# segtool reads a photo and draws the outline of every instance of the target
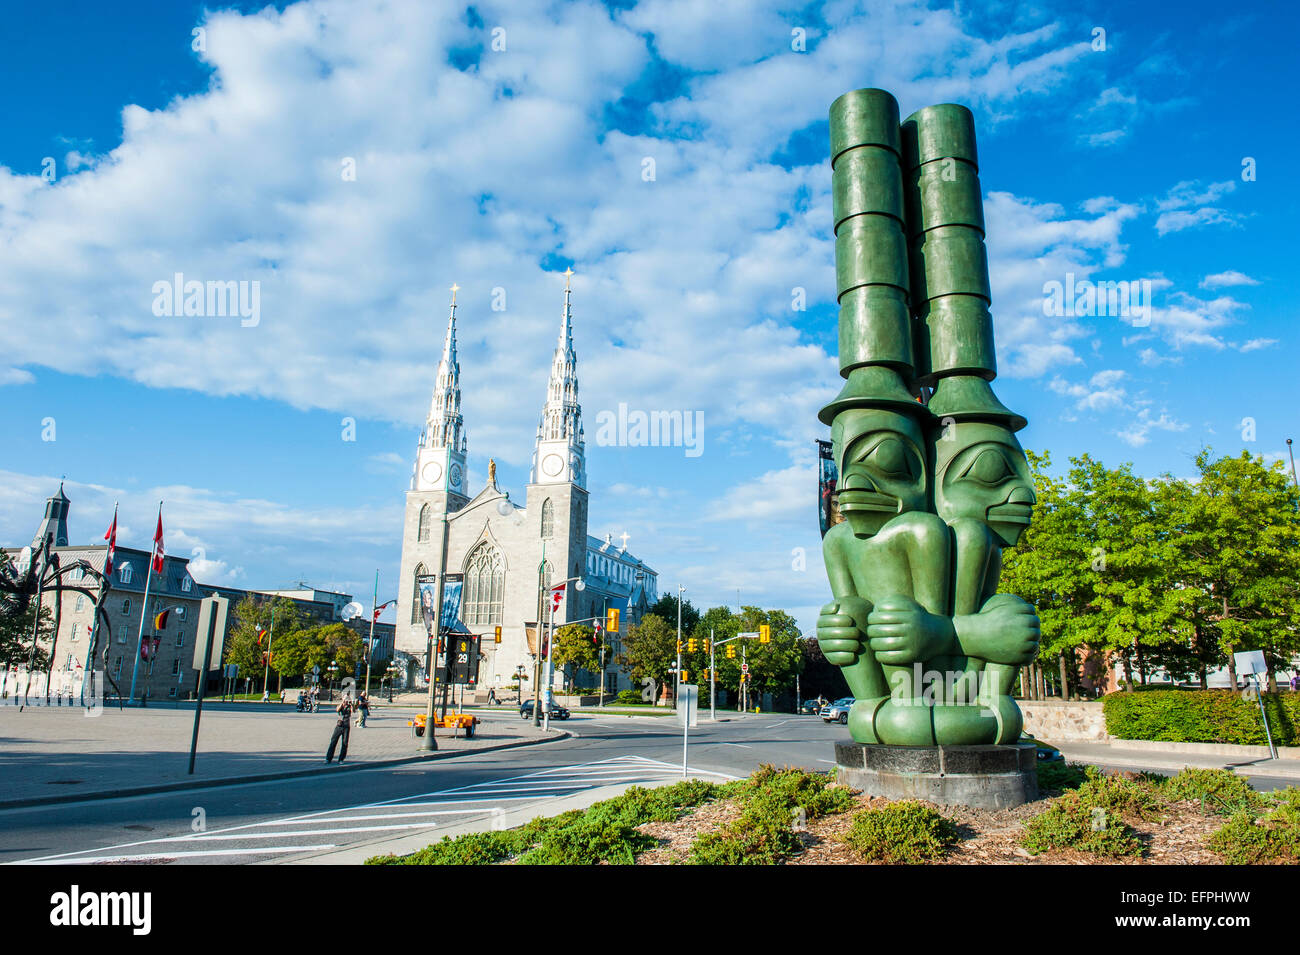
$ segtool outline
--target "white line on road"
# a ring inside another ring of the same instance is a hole
[[[301,846],[250,848],[192,852],[190,851],[170,852],[130,855],[111,855],[80,857],[74,860],[78,864],[105,862],[142,862],[206,856],[226,856],[275,853],[279,854],[336,848],[336,845],[309,845]],[[36,860],[23,860],[7,863],[8,865],[31,864],[54,865],[67,861],[59,858],[48,858]]]

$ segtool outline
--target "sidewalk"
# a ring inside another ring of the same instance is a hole
[[[1229,769],[1243,776],[1260,775],[1300,780],[1300,759],[1287,756],[1276,760],[1245,755],[1179,752],[1174,748],[1179,744],[1169,744],[1169,749],[1155,749],[1156,744],[1145,743],[1142,748],[1126,746],[1124,740],[1112,742],[1076,742],[1054,743],[1068,761],[1093,763],[1110,767],[1135,771],[1146,770],[1169,773],[1175,773],[1187,767]]]
[[[203,709],[194,775],[187,774],[194,708],[105,708],[94,718],[78,708],[0,708],[0,808],[179,789],[224,782],[240,782],[326,772],[539,743],[569,735],[555,729],[545,734],[527,721],[484,714],[473,739],[455,738],[448,729],[437,732],[438,752],[423,754],[407,723],[413,711],[406,708],[374,708],[365,728],[352,727],[346,764],[324,764],[324,754],[337,719],[333,712],[298,713],[291,707],[249,705],[248,709]]]

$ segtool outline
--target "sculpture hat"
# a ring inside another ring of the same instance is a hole
[[[994,393],[989,382],[981,377],[966,375],[957,375],[938,379],[928,405],[928,411],[939,422],[949,419],[959,422],[970,421],[981,421],[1001,425],[1014,433],[1027,426],[1027,420],[1001,403]]]
[[[926,416],[926,410],[909,391],[897,371],[882,365],[871,365],[856,368],[852,370],[839,394],[819,412],[818,417],[823,424],[830,425],[841,411],[854,408],[875,409],[899,412],[920,418]]]

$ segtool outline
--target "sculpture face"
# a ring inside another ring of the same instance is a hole
[[[869,409],[851,409],[836,416],[832,432],[839,472],[836,496],[840,511],[859,539],[875,535],[891,519],[902,513],[925,509],[928,485],[923,441],[916,422],[904,415],[888,411]]]
[[[935,464],[935,510],[948,524],[959,518],[978,520],[986,524],[1003,547],[1013,546],[1029,524],[1036,497],[1025,454],[1011,431],[1003,426],[982,422],[950,423],[947,431],[938,435],[933,445]]]

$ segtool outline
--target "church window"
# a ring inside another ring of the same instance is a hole
[[[429,539],[431,526],[431,517],[432,517],[430,505],[426,503],[422,507],[419,514],[417,538],[418,541],[425,541]]]
[[[130,563],[126,563],[120,568],[119,575],[121,583],[126,584],[130,584],[133,576],[133,569]]]
[[[122,615],[129,615],[131,608],[131,603],[130,599],[124,599],[122,606]]]
[[[78,638],[78,624],[74,623],[71,630],[71,640],[75,642]]]
[[[85,603],[85,595],[78,593],[75,604],[75,611],[79,612],[83,610]]]
[[[181,588],[182,592],[189,593],[192,589],[192,579],[187,573],[181,577]]]
[[[538,611],[537,618],[539,622],[545,620],[548,612],[547,605],[547,595],[553,575],[553,568],[548,560],[539,565],[538,589]]]
[[[412,609],[411,614],[411,623],[414,624],[420,622],[421,618],[420,578],[427,574],[425,567],[421,562],[415,569],[413,577],[413,588],[411,605]]]
[[[550,539],[553,537],[554,513],[553,503],[549,497],[542,503],[541,518],[541,530],[540,535],[542,539]]]
[[[504,589],[504,568],[501,554],[485,540],[471,554],[466,564],[463,620],[468,626],[501,624]]]

